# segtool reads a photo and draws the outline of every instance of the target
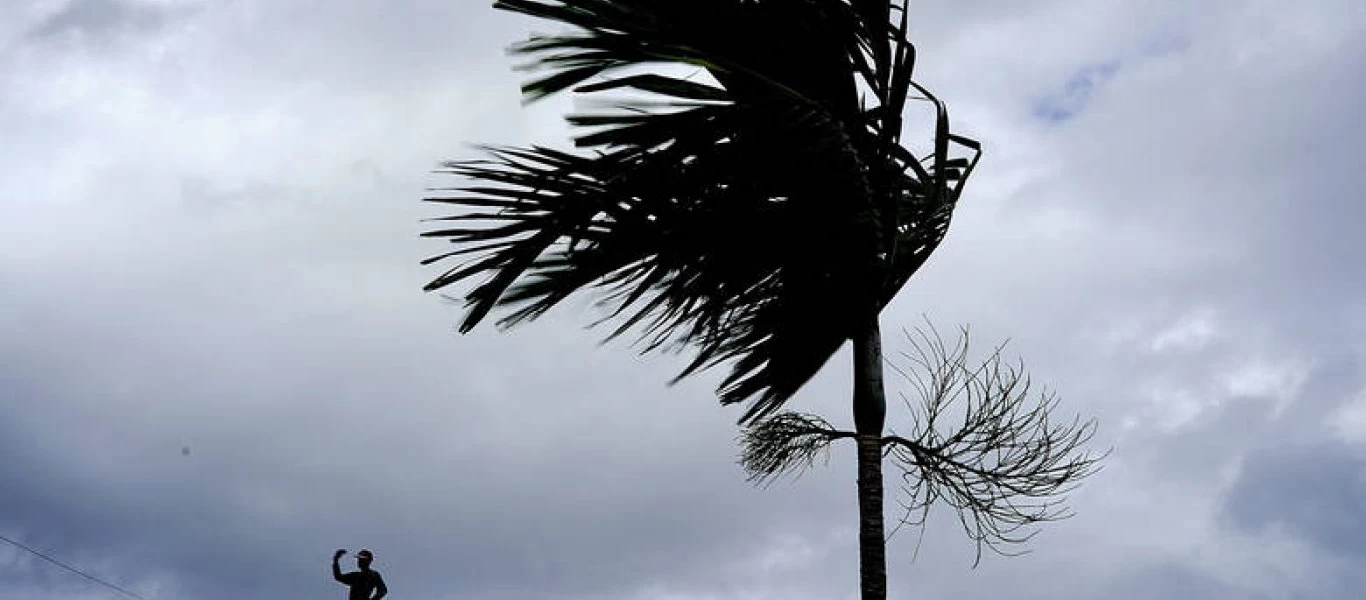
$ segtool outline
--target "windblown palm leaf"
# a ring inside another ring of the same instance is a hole
[[[450,227],[424,233],[456,243],[456,249],[423,263],[465,259],[426,286],[431,291],[477,276],[486,278],[465,294],[469,311],[460,328],[469,332],[497,306],[512,309],[499,323],[506,326],[539,316],[577,290],[599,289],[617,335],[634,331],[648,349],[693,347],[697,354],[679,378],[725,362],[732,368],[717,393],[725,404],[752,400],[742,422],[771,413],[808,381],[851,334],[851,318],[867,305],[884,306],[942,241],[963,181],[977,160],[978,144],[950,134],[943,106],[910,79],[915,52],[905,37],[904,7],[897,26],[886,2],[831,0],[499,0],[494,6],[571,26],[571,33],[535,36],[514,49],[546,74],[523,86],[529,100],[569,90],[593,97],[616,93],[616,106],[568,118],[580,131],[577,153],[544,148],[489,148],[487,159],[447,163],[445,171],[471,182],[426,200],[457,206]],[[933,154],[921,160],[900,145],[901,114],[912,87],[937,108]],[[950,157],[951,144],[973,151],[970,159]],[[692,68],[694,75],[676,75],[679,66]]]

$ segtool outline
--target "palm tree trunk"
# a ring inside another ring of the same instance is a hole
[[[859,532],[860,558],[860,582],[863,600],[886,600],[886,575],[881,438],[885,421],[886,405],[878,315],[875,309],[864,321],[853,339],[854,381],[854,398],[853,407],[858,449],[858,493],[860,524]]]

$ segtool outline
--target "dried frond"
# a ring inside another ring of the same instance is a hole
[[[1019,553],[1006,550],[1009,545],[1026,542],[1037,532],[1031,526],[1068,517],[1071,513],[1063,506],[1067,495],[1081,480],[1096,471],[1105,454],[1095,455],[1085,448],[1095,432],[1095,420],[1055,420],[1052,414],[1059,402],[1056,395],[1046,390],[1031,395],[1031,383],[1020,362],[1006,363],[1002,358],[1003,345],[996,347],[981,363],[969,363],[969,332],[962,327],[957,343],[949,347],[931,326],[906,333],[913,351],[901,354],[902,364],[893,366],[917,392],[922,405],[911,408],[916,415],[909,435],[884,438],[894,460],[902,467],[903,490],[909,498],[901,503],[915,524],[923,523],[931,504],[942,501],[954,508],[965,531],[977,544],[977,563],[984,546],[1006,556]]]
[[[826,421],[818,416],[791,412],[781,412],[744,428],[740,436],[742,450],[740,462],[747,473],[750,481],[756,483],[769,483],[784,473],[799,473],[812,466],[818,456],[828,456],[829,443],[837,439],[854,437],[854,433],[836,430]]]

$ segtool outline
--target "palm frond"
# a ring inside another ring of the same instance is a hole
[[[596,290],[613,326],[608,339],[634,331],[645,350],[691,348],[697,352],[679,378],[726,362],[731,366],[718,391],[722,403],[751,402],[741,421],[752,421],[777,409],[817,371],[852,333],[852,317],[871,295],[885,305],[942,241],[963,181],[976,161],[950,157],[951,144],[981,151],[972,141],[949,134],[943,104],[936,101],[935,152],[927,165],[900,145],[900,114],[911,86],[932,97],[909,79],[915,51],[905,38],[904,7],[897,26],[882,2],[829,0],[498,0],[495,7],[570,26],[570,32],[533,37],[513,50],[534,60],[527,69],[542,72],[522,88],[528,101],[569,90],[589,97],[615,95],[611,107],[569,116],[581,154],[544,148],[489,148],[485,159],[451,162],[444,171],[468,182],[427,199],[463,211],[439,220],[442,228],[425,233],[458,245],[429,261],[463,260],[426,286],[433,291],[476,277],[484,279],[464,295],[468,310],[460,329],[468,332],[499,306],[510,310],[498,322],[505,327],[538,317],[577,291]],[[705,80],[674,75],[656,64],[705,69]],[[877,106],[860,104],[858,81],[877,91]]]

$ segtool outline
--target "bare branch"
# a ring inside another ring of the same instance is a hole
[[[1007,551],[1005,546],[1027,542],[1035,533],[1031,526],[1068,517],[1071,513],[1062,504],[1081,479],[1095,472],[1106,454],[1094,455],[1084,449],[1096,431],[1094,420],[1052,421],[1051,414],[1058,404],[1056,395],[1044,389],[1030,402],[1031,382],[1019,361],[1007,363],[1001,359],[1005,344],[996,347],[980,364],[968,363],[969,332],[961,327],[957,343],[949,347],[932,326],[906,333],[913,351],[901,354],[904,364],[893,367],[920,396],[921,407],[911,406],[913,430],[905,437],[893,435],[883,438],[894,461],[902,467],[903,489],[909,498],[900,504],[907,512],[902,522],[922,524],[932,504],[941,500],[954,508],[964,529],[977,545],[975,565],[980,563],[983,546],[1006,556],[1020,553]]]
[[[818,416],[793,412],[782,412],[774,415],[743,429],[740,438],[742,449],[740,463],[748,474],[748,480],[754,483],[770,483],[782,474],[791,473],[798,474],[813,465],[818,454],[828,457],[828,444],[837,439],[855,437],[854,433],[835,429],[826,421]]]

